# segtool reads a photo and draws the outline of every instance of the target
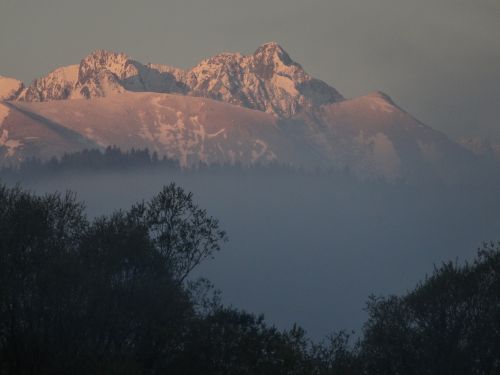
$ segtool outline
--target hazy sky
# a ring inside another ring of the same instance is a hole
[[[381,90],[392,96],[399,104],[424,122],[455,137],[463,135],[479,135],[500,140],[500,0],[200,0],[0,0],[0,74],[15,77],[27,82],[61,65],[76,63],[89,52],[100,48],[124,52],[139,61],[163,63],[180,67],[190,67],[203,58],[224,51],[252,52],[261,44],[268,41],[277,41],[310,73],[334,86],[349,98],[375,90]]]

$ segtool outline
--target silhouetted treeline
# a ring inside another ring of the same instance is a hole
[[[16,188],[0,187],[0,374],[274,374],[309,373],[311,364],[304,332],[298,328],[284,333],[266,325],[262,318],[220,305],[203,282],[184,282],[185,278],[195,266],[218,251],[227,234],[219,228],[218,222],[193,203],[192,196],[174,185],[169,185],[150,201],[134,205],[131,209],[88,221],[82,206],[72,194],[36,196]]]
[[[364,328],[364,336],[362,344],[362,360],[367,374],[500,374],[500,248],[493,244],[485,244],[473,262],[462,265],[450,262],[439,267],[413,290],[403,297],[371,298],[368,304],[369,319]]]
[[[225,164],[213,163],[208,164],[201,162],[188,168],[182,168],[178,160],[168,158],[165,156],[159,157],[156,152],[152,152],[148,149],[134,149],[123,151],[119,148],[114,146],[109,146],[104,149],[87,149],[77,152],[64,154],[60,157],[53,157],[48,160],[43,160],[36,158],[29,158],[17,165],[0,167],[0,177],[6,180],[21,180],[53,177],[65,173],[124,171],[160,169],[164,172],[202,173],[239,172],[257,171],[263,174],[290,173],[335,175],[350,176],[349,168],[345,168],[340,171],[333,168],[328,170],[324,169],[312,171],[289,165],[276,162],[261,164],[244,165],[240,163]]]
[[[0,187],[0,374],[312,374],[316,375],[369,374],[497,374],[500,370],[500,249],[494,245],[485,245],[474,262],[465,264],[447,263],[437,268],[414,289],[405,295],[370,299],[367,305],[369,317],[356,343],[344,332],[333,335],[322,344],[313,344],[299,326],[284,332],[266,324],[262,317],[221,305],[208,282],[186,278],[199,263],[217,253],[227,237],[218,222],[195,204],[192,196],[173,184],[166,187],[150,201],[137,204],[128,209],[89,221],[81,204],[70,194],[37,196],[17,188]]]
[[[148,149],[132,149],[125,152],[115,146],[110,146],[103,150],[95,149],[86,149],[82,151],[62,155],[61,157],[53,157],[48,160],[43,160],[36,158],[31,158],[26,160],[15,166],[5,167],[1,171],[3,175],[30,175],[39,176],[70,171],[94,171],[117,170],[123,170],[148,167],[160,166],[173,169],[179,169],[178,162],[165,157],[159,158],[156,152],[151,153]]]
[[[318,167],[314,169],[274,161],[263,163],[244,164],[239,162],[232,163],[200,162],[187,166],[181,166],[178,160],[158,155],[157,151],[152,152],[148,149],[132,149],[124,151],[115,146],[109,146],[103,149],[86,149],[72,153],[66,153],[59,157],[55,156],[47,160],[36,158],[29,158],[17,164],[0,166],[0,179],[11,182],[45,179],[59,176],[66,173],[109,172],[140,171],[160,171],[164,173],[175,173],[192,174],[209,173],[213,175],[217,173],[226,173],[239,174],[252,173],[256,176],[275,175],[300,175],[325,177],[349,183],[357,182],[406,186],[473,186],[485,188],[498,188],[500,184],[500,177],[493,173],[488,173],[481,177],[474,175],[452,182],[448,182],[435,174],[423,175],[419,178],[401,176],[388,180],[382,176],[376,177],[363,177],[351,171],[348,165],[342,166]]]

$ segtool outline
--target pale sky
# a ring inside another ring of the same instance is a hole
[[[347,98],[378,90],[388,93],[402,107],[427,124],[454,137],[465,135],[479,135],[500,141],[500,0],[236,0],[0,0],[0,75],[16,77],[27,83],[61,65],[77,63],[92,50],[103,49],[123,52],[142,62],[162,63],[184,68],[192,66],[202,59],[220,52],[231,51],[251,53],[261,44],[268,41],[277,41],[311,74],[334,86]]]

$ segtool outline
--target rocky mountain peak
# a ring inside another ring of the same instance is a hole
[[[278,66],[283,65],[288,66],[293,65],[300,66],[292,60],[290,56],[278,43],[274,42],[270,42],[262,45],[254,52],[253,56],[254,60],[265,65]]]
[[[189,71],[185,82],[191,89],[192,96],[203,96],[270,113],[280,117],[289,118],[302,111],[310,110],[319,105],[335,102],[344,99],[336,90],[325,83],[310,77],[300,65],[292,60],[288,53],[278,43],[272,42],[260,46],[252,55],[244,56],[238,53],[229,53],[221,54],[205,60]]]
[[[258,47],[256,51],[255,51],[253,55],[256,56],[264,55],[265,56],[275,56],[281,59],[281,60],[285,60],[287,59],[291,61],[291,60],[288,54],[281,45],[274,41],[272,42],[265,43]]]
[[[88,72],[96,72],[105,69],[119,76],[122,75],[125,68],[129,61],[129,57],[123,53],[110,52],[105,50],[96,50],[81,60],[79,71],[79,80],[85,80]]]
[[[71,65],[69,66],[59,67],[45,76],[34,80],[18,95],[17,100],[28,101],[38,101],[61,100],[68,99],[72,95],[74,86],[78,79],[78,71],[79,65]]]
[[[122,52],[111,51],[103,49],[98,49],[91,52],[85,57],[81,60],[88,60],[88,61],[92,60],[99,61],[100,64],[104,65],[107,61],[112,60],[118,60],[125,61],[130,58],[129,57],[128,55]]]
[[[271,42],[263,45],[258,48],[251,57],[251,64],[255,73],[263,79],[270,80],[276,74],[287,77],[296,82],[300,83],[310,78],[302,67],[298,63],[294,62],[290,56],[280,45],[275,42]]]
[[[204,60],[190,70],[185,71],[163,65],[143,64],[130,58],[126,54],[97,49],[81,60],[80,64],[60,68],[46,76],[36,80],[16,98],[27,101],[44,101],[83,98],[103,97],[127,91],[172,93],[209,98],[269,113],[281,118],[290,118],[299,112],[313,110],[318,106],[343,100],[342,96],[331,86],[308,75],[300,65],[292,60],[288,53],[277,43],[271,42],[260,46],[252,55],[243,55],[239,53],[222,53]]]

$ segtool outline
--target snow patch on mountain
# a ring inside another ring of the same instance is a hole
[[[0,104],[0,127],[1,127],[4,121],[7,117],[10,111],[9,107],[1,103]]]
[[[377,133],[372,139],[372,158],[377,174],[384,176],[391,180],[399,176],[400,175],[401,161],[395,148],[392,141],[384,133]]]
[[[264,159],[267,161],[272,161],[277,159],[277,158],[276,154],[272,151],[269,150],[269,148],[268,144],[264,141],[260,139],[256,139],[254,143],[254,148],[251,153],[252,159],[252,163],[255,163]]]
[[[22,142],[18,140],[9,138],[9,131],[3,128],[3,124],[6,118],[8,117],[10,110],[6,105],[0,103],[0,149],[5,147],[6,151],[6,157],[10,158],[14,156],[17,148],[22,147]]]
[[[355,150],[355,154],[347,158],[358,159],[356,163],[350,163],[354,173],[360,176],[383,176],[389,180],[393,180],[401,176],[401,169],[402,163],[399,155],[395,148],[393,143],[386,134],[379,132],[374,134],[361,130],[354,138]]]
[[[17,98],[23,89],[25,85],[20,81],[16,79],[4,76],[0,76],[0,100],[9,100]]]
[[[182,167],[187,167],[195,162],[208,162],[209,160],[206,149],[206,142],[225,133],[224,127],[212,133],[207,131],[206,127],[200,120],[199,115],[186,115],[183,111],[175,110],[169,105],[164,104],[161,97],[155,97],[150,101],[155,109],[155,119],[151,127],[143,118],[144,114],[139,114],[141,124],[141,128],[139,134],[143,138],[151,141],[156,140],[164,147],[164,151],[168,157],[178,159]]]
[[[126,92],[121,95],[83,100],[52,101],[43,103],[13,102],[14,108],[46,122],[62,124],[71,132],[80,134],[86,139],[101,146],[116,145],[124,149],[148,147],[152,151],[156,151],[159,155],[179,160],[183,167],[196,166],[199,162],[210,163],[239,163],[247,165],[257,162],[265,163],[274,160],[297,164],[304,163],[308,164],[317,158],[308,149],[287,136],[278,124],[276,118],[269,114],[202,98],[167,94],[139,93]],[[36,147],[33,151],[44,155],[49,152],[50,146],[36,142]],[[42,122],[37,129],[30,130],[32,135],[39,136],[42,143],[44,135],[44,126]],[[22,131],[23,127],[21,117],[15,127],[18,131]],[[83,117],[74,114],[83,113]],[[67,147],[81,147],[77,145]]]
[[[374,111],[379,111],[387,113],[391,113],[395,112],[397,108],[391,98],[387,95],[379,91],[368,94],[364,97],[370,101],[370,108]]]
[[[16,152],[16,149],[22,146],[22,142],[18,140],[12,139],[9,138],[9,131],[5,129],[0,129],[1,130],[0,135],[0,147],[5,147],[7,150],[6,155],[9,159],[10,158],[14,156]]]

